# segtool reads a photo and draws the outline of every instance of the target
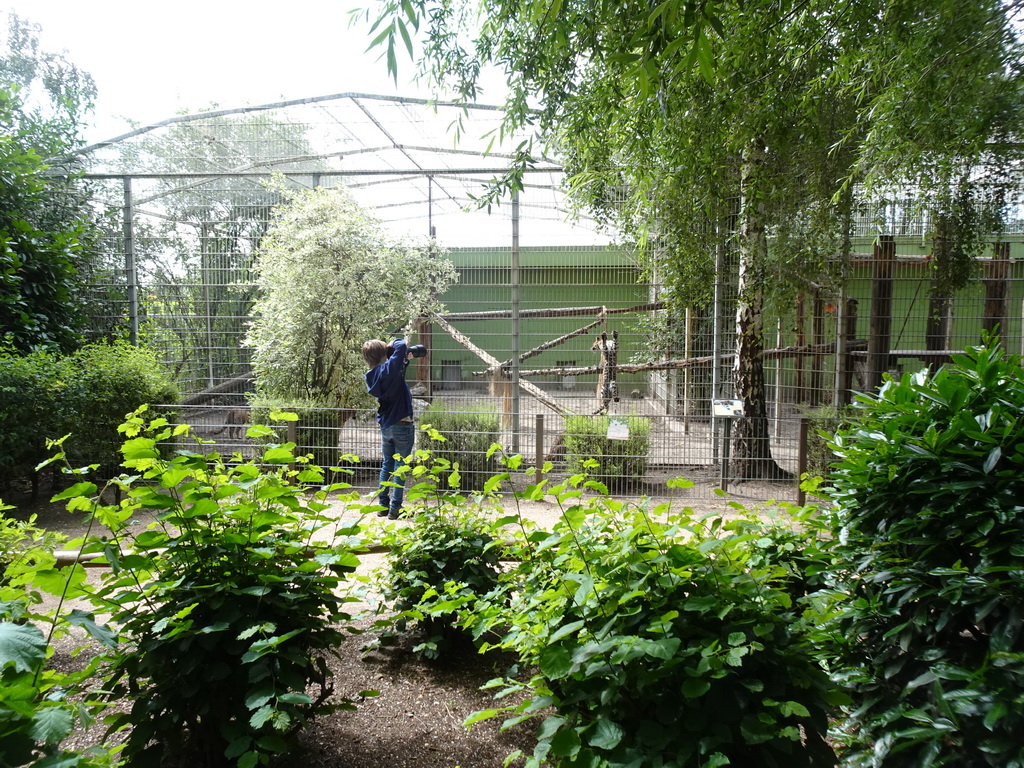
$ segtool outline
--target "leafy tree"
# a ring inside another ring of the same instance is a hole
[[[239,345],[243,335],[242,320],[250,315],[255,295],[251,277],[258,244],[267,231],[273,206],[281,202],[281,194],[260,177],[203,176],[212,172],[227,173],[286,166],[290,169],[315,171],[324,167],[311,148],[302,124],[291,124],[262,112],[213,118],[193,114],[167,127],[118,144],[117,166],[124,172],[165,173],[169,176],[133,186],[135,253],[139,284],[149,298],[139,309],[141,333],[146,340],[169,351],[168,356],[178,361],[177,375],[187,388],[199,381],[211,385],[249,368],[248,352]],[[110,221],[109,241],[118,243],[122,235],[121,221]]]
[[[38,42],[38,28],[11,14],[9,20],[6,52],[0,56],[0,342],[23,352],[38,348],[71,349],[77,345],[84,320],[83,290],[92,254],[92,239],[85,193],[73,175],[74,169],[59,159],[77,144],[77,133],[96,93],[91,78],[61,56],[42,52]]]
[[[966,5],[958,0],[782,0],[713,3],[702,0],[669,0],[663,3],[524,0],[445,2],[441,0],[387,0],[379,5],[374,42],[387,45],[389,68],[397,69],[396,41],[404,40],[411,52],[413,30],[423,25],[422,73],[462,98],[476,98],[481,70],[493,64],[503,69],[510,79],[503,133],[534,125],[562,152],[578,202],[655,253],[671,254],[656,261],[674,302],[707,305],[710,276],[737,281],[735,387],[746,413],[736,428],[733,456],[746,477],[777,474],[768,446],[762,361],[762,316],[766,300],[818,276],[825,258],[841,251],[857,185],[913,185],[939,203],[982,157],[1006,168],[1008,155],[994,144],[1015,115],[1019,60],[1009,18],[1015,7],[993,0]],[[531,161],[532,145],[522,144],[516,164],[491,194],[520,186],[520,173]],[[934,105],[957,102],[948,114]]]
[[[366,397],[361,372],[365,368],[360,349],[365,340],[394,333],[416,317],[438,306],[437,298],[456,278],[455,268],[430,245],[418,248],[390,237],[368,213],[358,206],[346,190],[339,188],[295,193],[290,202],[282,206],[261,247],[256,268],[261,295],[255,306],[255,319],[246,340],[253,349],[253,365],[259,390],[266,397],[309,400],[347,409],[365,403]]]

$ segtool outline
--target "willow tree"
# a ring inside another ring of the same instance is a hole
[[[535,125],[542,139],[561,151],[578,204],[665,256],[657,262],[674,301],[707,304],[718,252],[732,252],[737,286],[734,388],[746,411],[736,428],[733,455],[743,477],[778,475],[768,439],[762,357],[765,298],[817,277],[824,259],[842,250],[854,189],[861,183],[921,183],[924,168],[963,168],[992,135],[995,104],[1017,88],[1009,20],[1016,2],[947,0],[615,0],[382,0],[372,13],[374,42],[387,47],[388,67],[397,69],[397,49],[418,33],[423,41],[422,72],[440,88],[472,101],[478,94],[481,72],[491,65],[503,68],[509,82],[504,131]],[[514,165],[492,194],[517,187],[533,150],[524,144]],[[955,101],[948,119],[933,106]],[[904,93],[912,110],[900,109]]]

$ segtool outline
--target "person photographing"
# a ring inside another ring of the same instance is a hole
[[[424,357],[428,350],[422,345],[409,346],[404,339],[399,338],[388,344],[378,338],[365,342],[362,348],[363,358],[369,369],[365,375],[367,392],[378,400],[378,409],[376,417],[381,433],[383,459],[380,474],[378,500],[381,507],[378,516],[387,516],[391,519],[398,519],[402,513],[405,476],[396,472],[413,450],[415,430],[411,392],[405,380],[405,370],[412,357]]]

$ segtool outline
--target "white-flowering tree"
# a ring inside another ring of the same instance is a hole
[[[439,304],[439,297],[457,278],[454,266],[430,243],[415,245],[392,236],[342,188],[296,192],[278,210],[257,257],[257,271],[260,293],[245,343],[253,348],[253,366],[260,395],[276,399],[297,399],[345,409],[366,404],[361,347],[365,339],[383,338]]]

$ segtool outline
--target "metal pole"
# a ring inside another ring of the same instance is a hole
[[[711,394],[712,399],[719,398],[721,386],[720,375],[722,336],[721,329],[722,317],[721,306],[724,291],[723,278],[725,271],[725,258],[726,246],[723,242],[717,246],[714,286],[713,305],[712,364],[712,371]],[[712,408],[710,428],[713,461],[718,458],[718,446],[716,436],[718,432],[719,422]]]
[[[519,190],[513,192],[512,203],[512,224],[511,285],[512,345],[511,355],[512,363],[511,373],[512,403],[511,426],[511,451],[513,455],[519,453],[519,429],[520,401],[519,392],[520,320],[519,313],[520,309],[519,236],[520,209],[519,202]]]
[[[544,414],[538,413],[535,417],[535,465],[537,470],[536,479],[538,484],[544,479],[543,475],[545,438],[545,433]]]
[[[688,365],[683,371],[683,420],[684,434],[688,435],[690,431],[691,413],[692,406],[691,399],[691,370]],[[692,355],[692,312],[690,307],[685,307],[684,358],[688,360]],[[672,379],[678,382],[677,376],[670,373],[667,378]]]
[[[428,185],[428,233],[429,237],[434,238],[436,237],[436,230],[433,221],[433,175],[427,175]]]
[[[205,312],[205,330],[206,340],[208,387],[215,387],[214,376],[212,320],[212,311],[208,273],[210,269],[209,238],[208,222],[202,222],[200,228],[201,280],[203,289]]]
[[[728,417],[724,419],[724,434],[722,448],[721,479],[721,490],[725,493],[728,489],[728,472],[730,455],[731,431],[733,419]]]
[[[123,219],[123,237],[124,241],[128,307],[130,324],[129,331],[129,340],[132,345],[138,345],[139,317],[137,278],[133,224],[134,215],[131,178],[126,175],[123,179],[124,200]]]

